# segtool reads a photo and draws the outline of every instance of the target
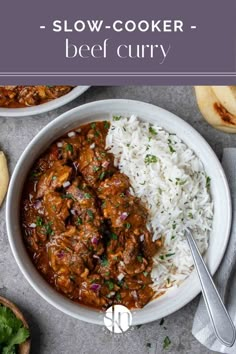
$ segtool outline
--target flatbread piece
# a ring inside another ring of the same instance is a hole
[[[229,112],[217,97],[214,92],[211,86],[195,86],[195,90],[196,94],[197,102],[200,110],[205,119],[215,128],[225,132],[232,133],[236,133],[236,115]]]
[[[7,163],[6,157],[2,151],[0,151],[0,207],[5,197],[7,191],[9,180],[9,175]]]

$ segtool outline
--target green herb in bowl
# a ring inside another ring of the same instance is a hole
[[[22,321],[18,318],[16,316],[11,309],[3,305],[0,305],[0,354],[14,354],[19,353],[18,349],[19,345],[25,342],[29,336],[29,331],[24,325]]]

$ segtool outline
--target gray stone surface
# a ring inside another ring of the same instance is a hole
[[[100,327],[75,320],[57,310],[41,298],[31,287],[21,273],[13,257],[8,243],[5,225],[5,203],[0,211],[0,295],[7,297],[19,305],[29,322],[32,336],[32,354],[95,354],[124,354],[128,353],[137,354],[169,352],[167,353],[184,353],[205,354],[211,352],[196,341],[191,334],[192,321],[198,302],[198,298],[177,312],[165,319],[164,325],[160,326],[159,321],[144,325],[139,328],[135,328],[127,334],[116,336],[112,336]],[[223,147],[236,147],[236,136],[219,132],[208,125],[203,119],[196,105],[193,89],[189,87],[183,87],[131,86],[129,87],[92,87],[86,93],[76,100],[65,106],[52,112],[33,117],[15,118],[0,117],[0,149],[4,150],[7,155],[11,172],[24,149],[37,132],[49,122],[63,112],[76,106],[91,101],[112,98],[126,98],[146,101],[167,109],[181,117],[197,129],[210,144],[220,158]],[[170,336],[171,344],[168,350],[163,350],[163,341],[166,335]]]

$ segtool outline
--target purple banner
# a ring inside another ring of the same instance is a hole
[[[110,1],[104,0],[74,0],[68,1],[42,0],[38,2],[23,0],[2,2],[0,16],[1,45],[0,66],[0,84],[37,84],[41,83],[95,84],[183,84],[236,84],[236,41],[235,0],[149,0],[144,2],[129,0]]]

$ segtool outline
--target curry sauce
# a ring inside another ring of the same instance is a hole
[[[52,144],[49,148],[36,162],[27,178],[22,196],[21,221],[25,243],[33,262],[38,270],[43,276],[55,289],[69,298],[79,303],[101,309],[105,309],[113,304],[122,304],[129,308],[141,308],[153,298],[154,292],[151,286],[152,282],[150,273],[153,265],[152,258],[160,245],[160,241],[152,242],[152,235],[146,226],[148,213],[141,200],[130,193],[131,187],[128,177],[119,171],[114,164],[114,156],[105,149],[106,136],[110,126],[109,122],[103,121],[85,125],[76,130],[65,135]]]

